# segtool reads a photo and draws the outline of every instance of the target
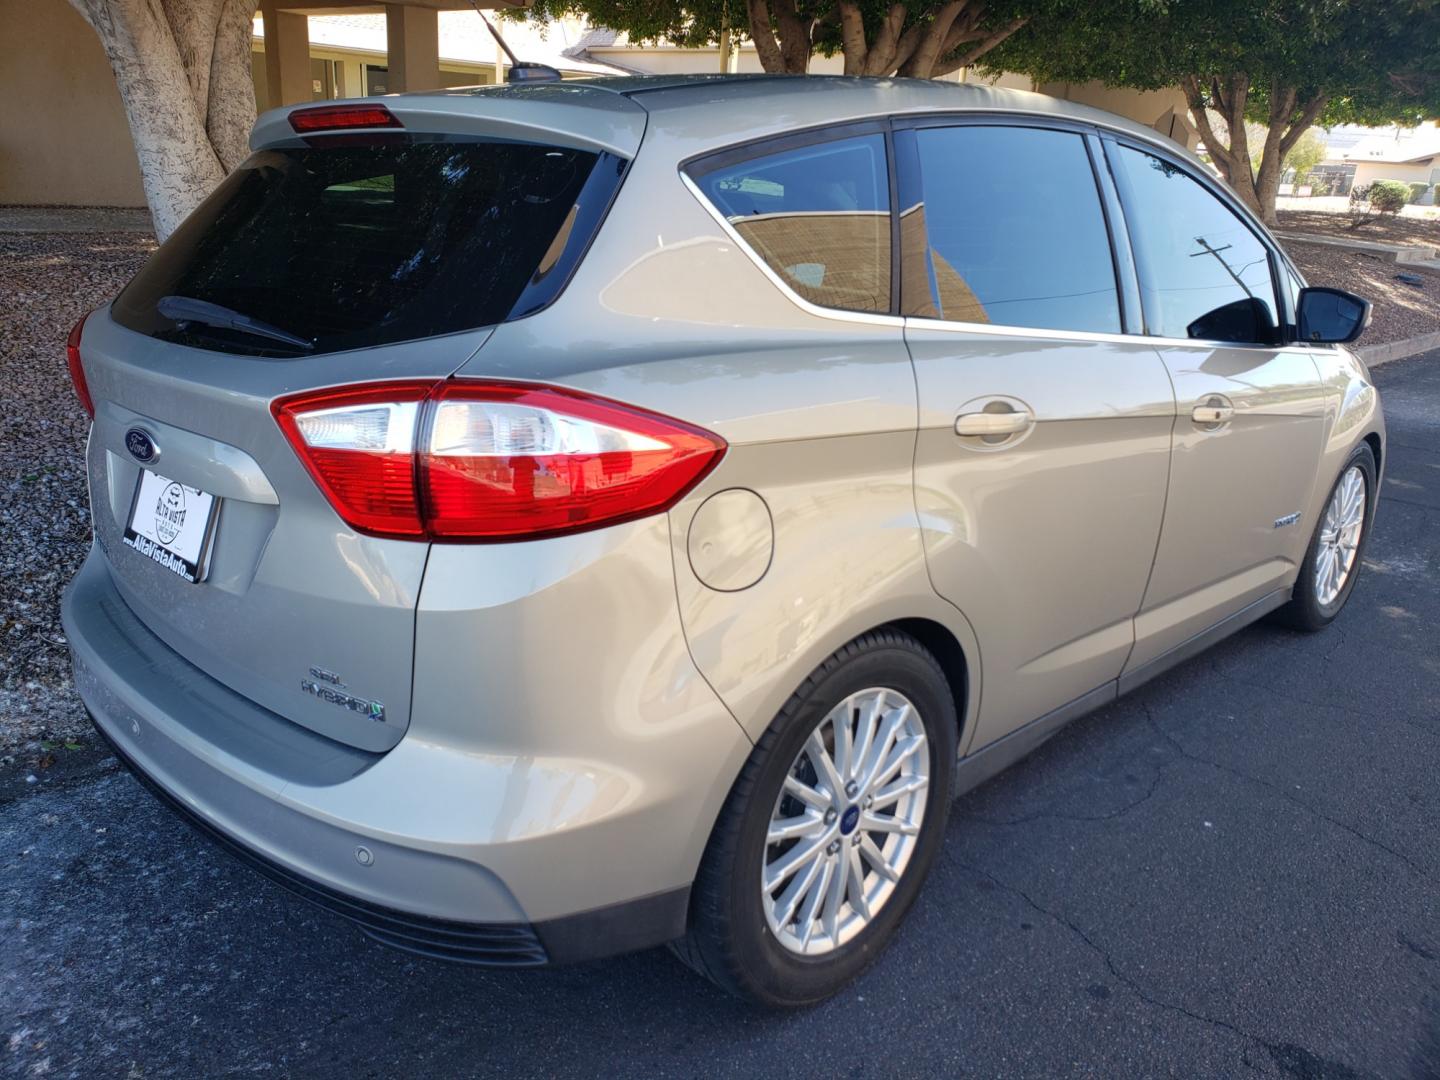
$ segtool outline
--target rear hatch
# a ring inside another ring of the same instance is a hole
[[[87,319],[78,349],[96,414],[88,456],[95,532],[122,596],[143,622],[180,655],[225,685],[297,723],[356,747],[383,752],[399,741],[409,722],[416,604],[429,547],[424,541],[366,536],[342,521],[271,413],[274,400],[303,390],[381,381],[444,379],[480,349],[494,325],[542,307],[556,295],[593,234],[643,130],[643,113],[620,97],[591,90],[592,108],[559,108],[539,94],[387,99],[393,120],[375,131],[374,103],[366,130],[295,133],[286,113],[267,115],[257,129],[257,152],[187,219],[112,304]]]

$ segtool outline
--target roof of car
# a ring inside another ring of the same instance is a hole
[[[565,88],[586,88],[628,98],[677,134],[695,135],[731,125],[726,120],[733,118],[736,136],[754,138],[790,130],[900,113],[949,112],[998,112],[1048,117],[1107,127],[1173,149],[1184,149],[1150,127],[1110,112],[1042,94],[975,83],[959,83],[929,79],[861,77],[832,75],[734,74],[611,76],[565,81]]]
[[[678,140],[687,156],[710,148],[749,142],[789,132],[899,114],[998,113],[1047,117],[1107,127],[1184,154],[1182,147],[1150,128],[1114,114],[1046,95],[981,84],[918,79],[752,74],[614,76],[552,82],[442,89],[380,98],[399,113],[426,114],[435,122],[461,127],[488,117],[488,123],[512,123],[550,132],[556,139],[603,148],[627,156],[635,151],[641,137]],[[274,110],[261,117],[252,136],[252,148],[295,136],[287,121],[289,112],[308,104]]]

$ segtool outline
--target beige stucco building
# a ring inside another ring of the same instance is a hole
[[[1347,164],[1353,164],[1355,169],[1353,179],[1353,185],[1367,185],[1378,179],[1390,179],[1412,184],[1420,183],[1433,186],[1440,183],[1440,141],[1434,147],[1425,149],[1416,146],[1397,148],[1390,154],[1384,157],[1362,157],[1350,156],[1345,159]]]
[[[124,111],[103,50],[94,33],[66,0],[0,0],[0,20],[10,45],[0,69],[0,197],[0,205],[51,205],[144,206],[145,200]],[[489,83],[503,78],[504,58],[467,0],[414,0],[382,5],[358,0],[318,0],[315,7],[292,6],[283,0],[262,0],[255,27],[252,73],[258,107],[404,90]],[[622,35],[563,19],[545,27],[511,21],[500,23],[503,35],[521,60],[551,64],[567,78],[599,74],[662,74],[721,71],[720,50],[630,42]],[[1137,92],[1089,84],[1035,84],[1027,77],[1001,76],[1000,85],[1031,89],[1106,109],[1159,128],[1190,147],[1196,144],[1179,91]],[[729,54],[727,69],[744,73],[762,70],[752,45],[741,41]],[[815,74],[840,73],[841,58],[816,56],[811,69]],[[963,70],[947,77],[960,82],[976,76]],[[511,0],[482,0],[483,7],[505,6]]]

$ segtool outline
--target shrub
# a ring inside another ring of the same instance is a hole
[[[1354,185],[1350,191],[1348,212],[1351,219],[1351,228],[1357,229],[1370,223],[1373,219],[1373,212],[1370,201],[1371,192],[1373,185]]]
[[[1411,191],[1409,184],[1396,180],[1382,179],[1374,181],[1370,186],[1369,195],[1369,203],[1374,210],[1383,214],[1398,214],[1410,199]]]
[[[1419,201],[1426,193],[1429,189],[1429,184],[1421,182],[1413,182],[1408,185],[1410,190],[1409,203],[1413,204]]]

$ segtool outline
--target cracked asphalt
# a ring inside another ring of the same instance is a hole
[[[36,784],[0,777],[0,1070],[17,1076],[214,1076],[253,1072],[308,1076],[474,1075],[878,1075],[1440,1077],[1440,367],[1437,353],[1377,370],[1390,424],[1386,485],[1363,576],[1338,624],[1314,637],[1260,624],[1067,730],[1031,758],[956,803],[941,861],[895,942],[867,976],[825,1006],[790,1016],[759,1013],[725,998],[660,951],[567,969],[518,973],[476,971],[413,959],[371,944],[341,920],[310,908],[210,848],[101,754],[61,762]]]

